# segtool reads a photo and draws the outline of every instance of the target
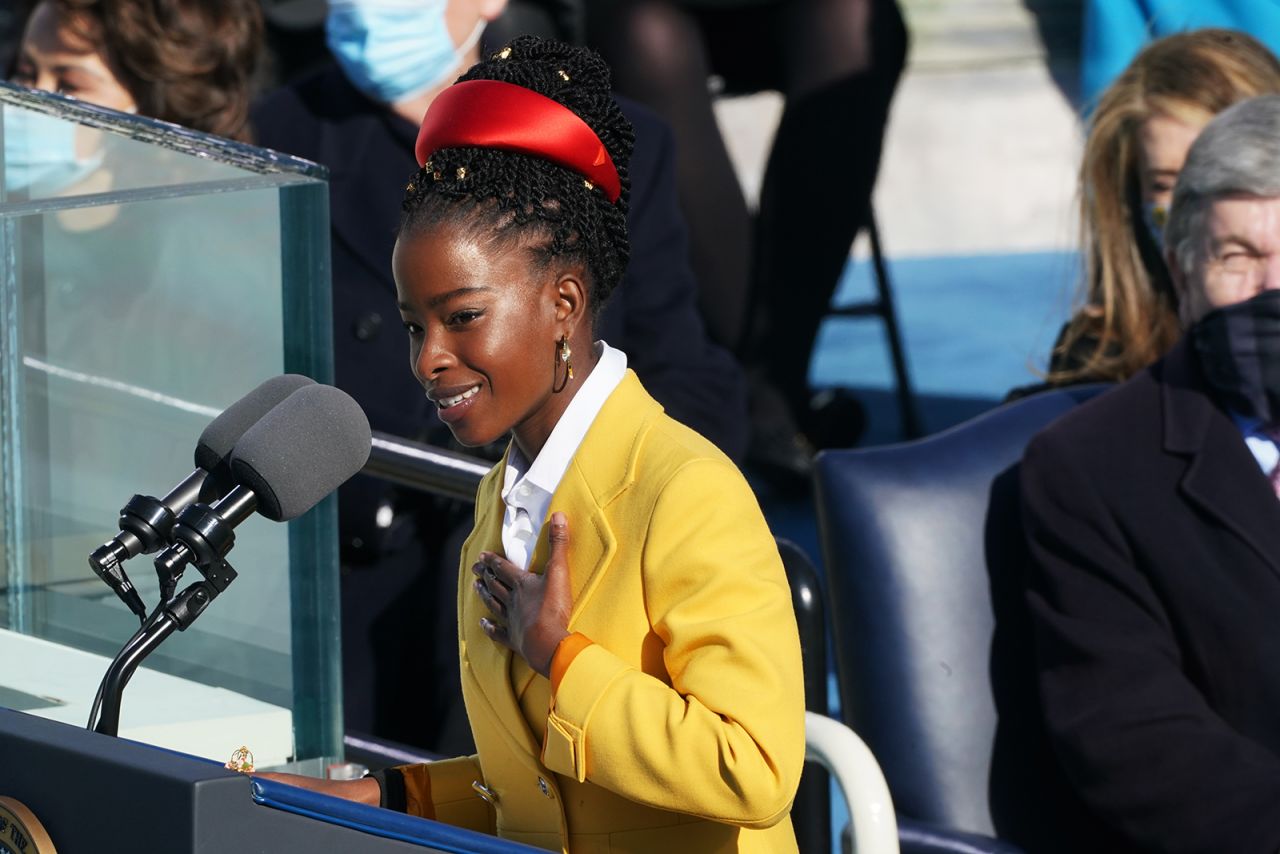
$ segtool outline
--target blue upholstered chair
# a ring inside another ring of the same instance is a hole
[[[999,408],[935,436],[894,446],[825,452],[816,460],[817,504],[844,721],[869,745],[885,773],[900,823],[927,837],[933,828],[1000,838],[1034,852],[1073,851],[1073,833],[1093,825],[1067,790],[1043,737],[1034,682],[1030,629],[1022,604],[1021,575],[1027,558],[1019,521],[1017,466],[1026,442],[1048,423],[1107,387],[1090,386],[1043,392]],[[903,851],[960,849],[916,847],[903,835]]]

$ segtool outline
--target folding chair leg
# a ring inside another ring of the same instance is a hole
[[[886,265],[884,260],[874,211],[869,209],[867,223],[880,312],[884,320],[889,343],[891,360],[895,378],[901,425],[904,438],[913,439],[924,435],[916,400],[909,375]]]

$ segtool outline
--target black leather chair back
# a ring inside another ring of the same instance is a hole
[[[1020,576],[1025,557],[1017,497],[1017,465],[1027,441],[1049,422],[1107,387],[1087,386],[1041,393],[1001,407],[936,436],[893,446],[822,453],[816,463],[818,515],[831,601],[830,612],[844,720],[869,744],[883,768],[900,815],[950,828],[1008,838],[1032,851],[1055,850],[1061,846],[1033,844],[1036,838],[1051,835],[1058,819],[1048,814],[1067,796],[1043,743],[1032,676],[1031,641],[1022,608]]]

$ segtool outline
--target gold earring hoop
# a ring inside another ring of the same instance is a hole
[[[564,378],[560,381],[558,385],[553,386],[553,393],[560,393],[574,377],[573,367],[571,360],[572,351],[568,341],[567,335],[562,335],[561,339],[557,343],[557,363],[563,363],[565,370]],[[558,367],[553,369],[553,373],[558,372]]]

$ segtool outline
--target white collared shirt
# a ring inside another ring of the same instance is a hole
[[[1265,475],[1269,477],[1280,461],[1280,450],[1275,441],[1263,431],[1259,420],[1251,418],[1232,412],[1231,416],[1244,435],[1246,444]]]
[[[525,459],[515,444],[511,445],[507,458],[501,495],[505,505],[502,539],[506,559],[527,570],[537,540],[549,510],[552,498],[568,466],[606,400],[622,380],[627,368],[626,354],[599,340],[596,344],[599,360],[568,405],[532,464]]]

